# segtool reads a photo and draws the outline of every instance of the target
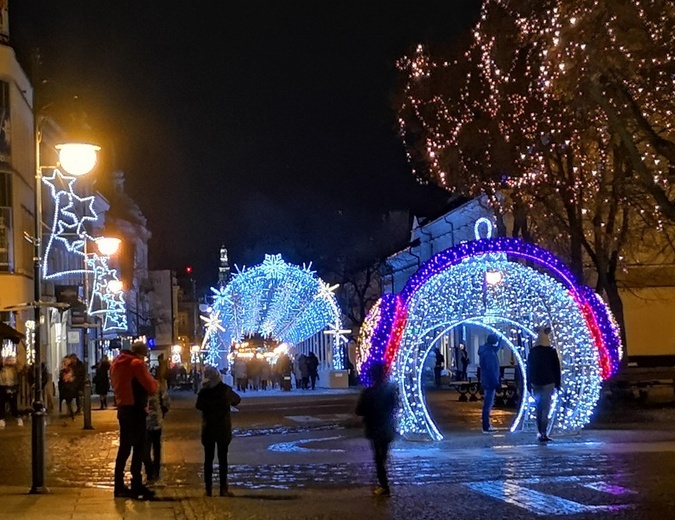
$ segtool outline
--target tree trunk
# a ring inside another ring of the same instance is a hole
[[[624,349],[625,355],[622,363],[627,363],[627,348],[625,328],[625,323],[623,307],[623,303],[620,296],[618,286],[614,277],[609,277],[605,285],[605,291],[609,308],[613,314],[619,327],[621,339]]]

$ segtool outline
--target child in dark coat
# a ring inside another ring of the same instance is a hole
[[[230,412],[230,407],[238,405],[241,400],[240,396],[221,380],[221,375],[215,367],[208,366],[204,371],[204,379],[197,398],[196,408],[202,411],[202,426],[201,439],[205,454],[204,471],[205,488],[207,496],[212,496],[212,485],[213,463],[216,447],[218,452],[220,484],[220,496],[234,496],[228,489],[227,480],[228,463],[227,458],[229,444],[232,438],[232,430]]]

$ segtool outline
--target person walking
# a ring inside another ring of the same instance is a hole
[[[398,404],[398,391],[395,385],[386,381],[386,373],[384,363],[374,363],[370,371],[372,386],[363,390],[358,401],[356,409],[356,415],[363,417],[366,438],[370,439],[373,452],[379,486],[372,492],[376,496],[391,496],[386,467],[390,444],[394,440],[396,432],[396,423],[395,414]]]
[[[317,357],[314,352],[310,352],[306,357],[306,364],[307,372],[309,379],[309,383],[311,383],[311,389],[315,391],[316,383],[318,376],[318,369],[319,361]]]
[[[74,420],[75,412],[72,405],[72,401],[77,399],[78,397],[72,360],[70,356],[63,357],[61,368],[59,372],[58,390],[59,396],[59,412],[61,412],[62,404],[65,400],[68,413],[72,420]]]
[[[268,383],[270,383],[271,373],[271,368],[269,362],[265,359],[263,359],[261,367],[261,384],[262,390],[267,390]],[[272,386],[274,385],[269,385]]]
[[[237,356],[235,359],[233,366],[233,376],[237,386],[238,391],[246,392],[248,381],[247,370],[247,366],[245,361],[241,357]]]
[[[148,396],[148,414],[146,418],[146,437],[144,461],[147,483],[149,484],[157,482],[160,478],[161,460],[161,443],[163,424],[164,419],[170,408],[169,396],[167,392],[167,386],[166,381],[158,380],[158,393]]]
[[[543,444],[552,440],[548,435],[548,417],[554,389],[559,391],[561,387],[561,371],[560,362],[557,352],[550,344],[549,336],[551,329],[547,327],[539,327],[536,346],[531,349],[528,355],[526,371],[527,375],[528,391],[534,396],[536,409],[537,438]]]
[[[74,352],[69,355],[71,362],[71,366],[74,377],[74,384],[76,395],[76,409],[75,414],[81,413],[83,401],[87,368],[81,360],[77,356]]]
[[[440,389],[442,385],[441,380],[442,373],[444,366],[444,357],[439,349],[435,347],[434,351],[435,355],[434,376],[436,388]]]
[[[9,406],[11,416],[17,421],[17,425],[23,427],[23,421],[18,412],[18,399],[19,385],[18,372],[16,366],[16,359],[13,357],[8,357],[3,360],[0,357],[0,429],[6,428],[6,407]]]
[[[460,351],[460,367],[461,365],[460,380],[465,382],[467,379],[467,369],[469,362],[469,357],[468,352],[465,347],[463,343],[459,345]]]
[[[307,362],[307,356],[301,353],[296,359],[295,362],[294,373],[296,381],[296,388],[306,390],[309,384],[309,376]]]
[[[110,363],[107,356],[103,356],[102,358],[96,366],[95,374],[93,380],[96,394],[100,396],[100,409],[102,410],[107,409],[107,395],[110,390],[110,381],[109,377]]]
[[[120,430],[119,447],[115,463],[114,478],[114,497],[138,498],[148,500],[154,498],[155,494],[142,483],[142,465],[145,452],[146,422],[146,409],[148,405],[148,396],[157,393],[159,385],[155,379],[151,376],[145,363],[145,359],[148,355],[148,346],[142,342],[135,342],[129,350],[122,350],[111,366],[110,375],[117,405],[117,414]],[[125,487],[125,465],[132,451],[131,468],[131,488]]]
[[[279,357],[276,365],[280,379],[280,389],[284,391],[291,391],[291,374],[293,370],[293,365],[290,358],[288,354],[284,353]]]
[[[496,430],[491,426],[490,417],[497,389],[500,387],[500,364],[498,354],[500,348],[498,335],[490,334],[485,344],[479,347],[479,357],[481,385],[484,391],[484,399],[482,411],[482,431],[486,434],[494,433]]]
[[[239,405],[241,397],[229,386],[222,381],[221,375],[215,367],[207,366],[204,371],[204,378],[201,389],[197,396],[196,408],[202,412],[201,442],[204,448],[204,479],[206,496],[212,496],[213,459],[217,448],[219,468],[220,497],[234,496],[229,490],[227,478],[228,468],[228,448],[232,438],[230,407]]]

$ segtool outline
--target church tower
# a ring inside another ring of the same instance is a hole
[[[220,287],[224,287],[229,280],[231,271],[228,258],[228,251],[223,244],[220,249],[219,277],[218,278]]]

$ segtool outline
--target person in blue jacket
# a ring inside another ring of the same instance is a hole
[[[479,357],[481,385],[484,391],[484,399],[482,413],[482,433],[489,434],[497,431],[490,425],[490,417],[495,397],[496,391],[500,386],[500,362],[498,356],[500,348],[498,335],[492,334],[488,336],[486,343],[480,346],[478,351]]]

